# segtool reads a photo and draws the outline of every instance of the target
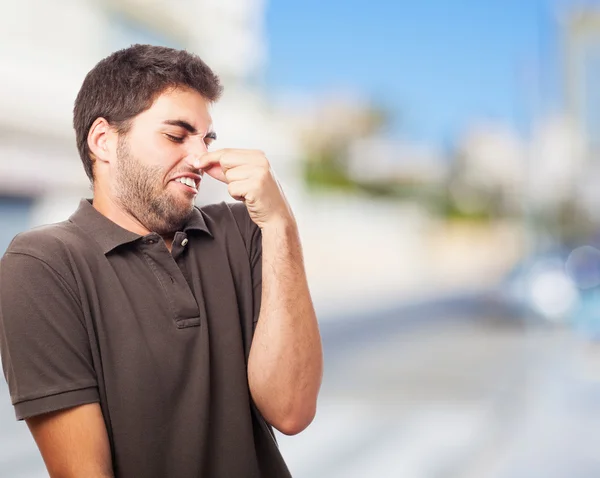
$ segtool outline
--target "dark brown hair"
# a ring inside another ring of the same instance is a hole
[[[73,122],[78,150],[87,175],[93,183],[93,161],[87,140],[89,130],[96,118],[103,117],[122,134],[126,134],[130,128],[132,119],[149,108],[160,94],[169,88],[180,87],[188,88],[196,91],[209,101],[214,102],[218,100],[223,89],[218,77],[198,56],[186,51],[157,46],[136,44],[128,48],[117,51],[99,62],[86,76],[75,101]]]

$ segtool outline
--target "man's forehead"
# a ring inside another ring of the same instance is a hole
[[[179,120],[184,121],[193,125],[199,129],[203,129],[212,124],[212,118],[209,111],[210,103],[198,93],[194,91],[184,90],[171,90],[160,94],[147,112],[155,120],[162,122],[169,120]]]

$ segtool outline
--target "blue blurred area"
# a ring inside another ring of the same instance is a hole
[[[571,249],[567,247],[541,252],[523,259],[508,273],[501,283],[498,296],[509,306],[523,315],[529,314],[550,322],[563,324],[571,328],[579,335],[593,341],[600,339],[600,250],[590,245],[586,245]]]
[[[22,198],[11,196],[0,196],[0,215],[2,228],[0,226],[0,254],[3,254],[12,239],[20,232],[29,228],[31,221],[31,210],[33,203],[32,198]]]
[[[292,90],[302,90],[314,93],[341,87],[362,91],[390,109],[395,120],[390,130],[391,134],[410,135],[415,141],[427,141],[439,145],[451,140],[474,119],[485,117],[501,121],[525,134],[536,112],[523,103],[531,93],[532,81],[540,82],[535,88],[545,87],[545,106],[559,104],[559,92],[556,77],[548,68],[558,68],[556,47],[558,42],[555,20],[558,2],[550,0],[488,2],[458,1],[450,3],[441,0],[397,2],[357,0],[343,3],[336,1],[324,3],[311,0],[302,3],[278,1],[269,2],[265,23],[271,40],[269,47],[270,59],[266,77],[268,88],[276,94]],[[531,77],[538,68],[544,79]]]

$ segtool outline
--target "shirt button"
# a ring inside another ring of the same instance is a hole
[[[181,244],[184,248],[188,243],[189,242],[187,238],[184,238],[181,243]]]

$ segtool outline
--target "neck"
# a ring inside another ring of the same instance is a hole
[[[172,236],[160,236],[162,237],[169,252],[172,252],[172,248],[173,238]]]
[[[94,187],[94,195],[92,203],[93,207],[102,214],[116,224],[125,229],[143,236],[152,232],[135,217],[123,208],[121,204],[109,195],[104,193],[100,188]],[[172,244],[174,237],[173,233],[168,235],[161,235],[169,251],[172,251]]]
[[[121,227],[137,234],[146,235],[151,232],[132,215],[125,210],[119,203],[109,196],[94,188],[94,195],[92,204],[94,208],[106,217]]]

